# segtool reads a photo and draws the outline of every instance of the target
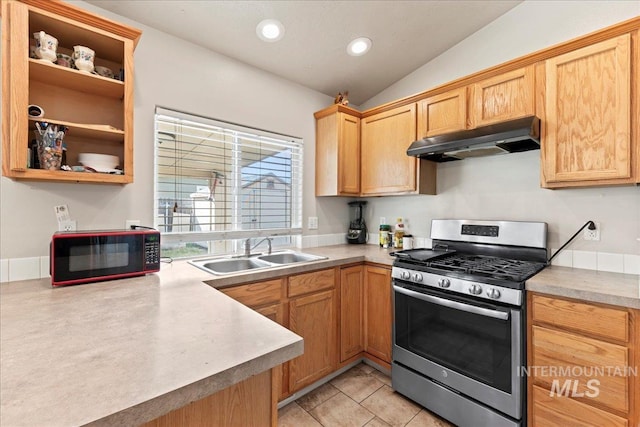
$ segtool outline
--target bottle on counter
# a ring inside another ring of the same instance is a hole
[[[402,249],[403,247],[404,228],[404,224],[402,222],[402,218],[398,217],[395,227],[393,238],[393,247],[397,249]]]
[[[391,234],[391,226],[386,224],[380,224],[379,229],[379,243],[380,247],[385,248],[389,248],[391,245],[390,232]]]

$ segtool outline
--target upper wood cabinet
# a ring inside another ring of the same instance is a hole
[[[361,161],[361,190],[363,195],[379,195],[404,193],[415,194],[435,194],[436,187],[435,180],[436,164],[426,161],[421,161],[406,154],[406,150],[412,142],[416,140],[416,103],[399,107],[363,118],[361,124],[362,152]]]
[[[3,97],[2,125],[3,175],[17,179],[125,184],[133,181],[133,52],[141,31],[103,18],[66,3],[43,0],[23,0],[19,1],[2,1],[2,61]],[[44,117],[37,119],[51,124],[68,126],[69,130],[64,140],[68,165],[79,165],[78,153],[86,152],[115,155],[119,157],[123,175],[28,168],[29,148],[35,129],[34,120],[29,119],[27,112],[32,103],[44,109]],[[87,46],[95,51],[95,65],[106,66],[118,74],[123,70],[124,81],[88,73],[30,57],[30,45],[34,45],[33,34],[42,30],[58,39],[58,53],[71,55],[75,45]]]
[[[470,86],[469,107],[469,127],[474,128],[512,119],[529,116],[535,114],[535,73],[533,65],[509,72],[503,73],[481,81]]]
[[[539,72],[544,95],[544,106],[541,172],[542,185],[549,188],[627,183],[636,182],[637,134],[633,142],[631,132],[631,82],[632,71],[636,73],[634,85],[637,92],[637,69],[632,70],[631,35],[625,34],[547,60]],[[638,67],[637,53],[634,67]]]
[[[465,129],[467,126],[467,92],[466,87],[460,88],[427,98],[418,102],[418,138],[422,138]]]
[[[360,194],[360,112],[341,105],[335,105],[314,114],[316,121],[316,196],[335,196],[339,195],[356,196]]]

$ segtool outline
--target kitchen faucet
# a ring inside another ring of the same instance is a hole
[[[244,242],[243,247],[244,245],[244,256],[247,257],[251,256],[251,250],[258,246],[261,243],[266,240],[268,244],[268,254],[270,255],[272,251],[272,238],[270,237],[265,237],[257,242],[252,248],[251,243],[251,238],[247,238]]]

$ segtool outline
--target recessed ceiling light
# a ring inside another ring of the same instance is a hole
[[[283,25],[278,21],[274,19],[265,19],[258,24],[256,28],[256,33],[260,39],[269,42],[275,42],[280,40],[284,36],[285,30]]]
[[[364,37],[360,37],[355,39],[351,41],[347,47],[347,53],[352,56],[359,56],[363,55],[369,51],[373,42],[368,38]]]

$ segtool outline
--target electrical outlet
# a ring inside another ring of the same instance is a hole
[[[76,231],[76,220],[63,220],[58,223],[58,227],[59,231]]]
[[[308,217],[308,229],[318,229],[318,217]]]
[[[129,230],[130,228],[131,230],[131,226],[137,226],[141,225],[140,222],[140,220],[126,220],[125,223],[125,229]]]
[[[596,241],[600,241],[600,224],[599,222],[595,222],[595,227],[597,227],[593,230],[590,230],[588,227],[584,229],[584,232],[583,236],[584,240]]]
[[[380,217],[380,221],[379,224],[387,224],[386,219],[386,217]]]

